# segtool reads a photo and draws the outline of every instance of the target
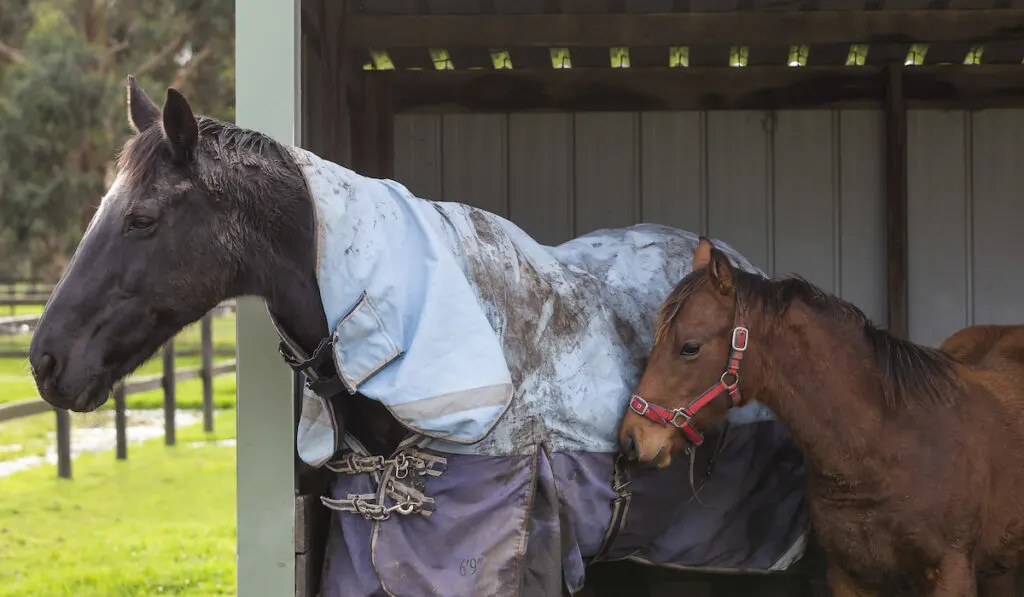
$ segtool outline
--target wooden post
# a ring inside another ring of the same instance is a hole
[[[116,460],[127,460],[126,417],[126,395],[124,382],[121,381],[116,384],[114,389],[115,411],[116,443]]]
[[[174,340],[173,338],[165,344],[163,351],[163,379],[165,430],[165,445],[172,446],[176,444],[175,429],[175,410],[176,406],[175,391],[175,377]]]
[[[201,377],[203,385],[203,419],[204,431],[208,433],[213,432],[214,428],[213,374],[212,376],[213,360],[212,314],[208,313],[201,319]]]
[[[58,456],[57,469],[58,478],[71,479],[72,475],[71,458],[71,429],[70,416],[67,410],[61,409],[56,409],[57,458]]]
[[[889,332],[900,338],[908,338],[907,273],[908,268],[907,239],[908,217],[907,194],[907,113],[903,87],[904,67],[900,64],[889,64],[886,69],[885,127],[886,199],[887,285]]]

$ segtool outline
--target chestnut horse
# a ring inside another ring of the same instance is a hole
[[[1024,325],[977,325],[964,328],[956,332],[944,341],[940,349],[954,358],[971,367],[994,371],[1013,380],[1015,387],[1024,389]]]
[[[619,430],[623,449],[641,461],[662,467],[692,438],[724,419],[729,408],[757,398],[787,427],[808,462],[807,500],[814,530],[828,560],[828,583],[836,597],[907,595],[953,597],[981,595],[1020,595],[1015,580],[1024,541],[1024,431],[1019,387],[1004,354],[983,347],[999,334],[979,330],[947,342],[949,353],[913,344],[875,327],[859,309],[799,278],[771,280],[739,270],[704,237],[695,250],[692,272],[679,283],[662,306],[651,356]],[[961,362],[958,358],[978,361],[977,368]]]

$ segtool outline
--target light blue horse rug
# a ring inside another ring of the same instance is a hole
[[[339,437],[328,397],[305,391],[296,449],[305,463],[334,471],[331,489],[321,500],[333,513],[322,580],[321,597],[404,597],[557,596],[581,589],[587,562],[625,558],[690,570],[760,572],[783,570],[801,557],[809,524],[804,506],[804,459],[783,428],[758,402],[731,412],[727,440],[716,449],[713,436],[698,450],[696,474],[705,481],[694,500],[687,458],[676,458],[667,470],[641,469],[617,457],[617,430],[652,344],[656,312],[672,287],[690,271],[696,234],[650,224],[594,232],[554,247],[542,246],[508,220],[467,205],[419,199],[395,181],[366,178],[299,148],[290,148],[317,206],[319,286],[330,329],[332,355],[345,389],[381,402],[412,434],[393,455],[372,456],[350,435]],[[740,269],[761,273],[733,249],[718,242]],[[716,456],[712,475],[704,477],[710,455]]]

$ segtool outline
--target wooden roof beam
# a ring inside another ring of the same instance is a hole
[[[1024,9],[920,10],[672,13],[662,14],[525,14],[503,15],[402,15],[348,14],[343,41],[347,46],[367,48],[440,47],[571,47],[576,46],[609,47],[693,45],[706,44],[763,45],[807,45],[833,43],[865,44],[888,43],[983,43],[987,41],[1024,39]]]
[[[388,77],[394,91],[394,112],[549,112],[554,111],[776,109],[862,107],[881,108],[886,100],[887,72],[884,67],[763,67],[743,68],[717,67],[705,68],[641,68],[619,69],[602,68],[553,70],[452,71],[440,72],[406,71],[374,72],[370,76]],[[947,108],[1024,107],[1024,68],[1018,65],[978,66],[927,66],[901,68],[904,97],[908,105]]]

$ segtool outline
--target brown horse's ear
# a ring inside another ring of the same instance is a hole
[[[134,132],[142,132],[160,119],[160,110],[140,86],[134,76],[129,75],[126,89],[128,121]]]
[[[692,269],[698,269],[707,266],[710,260],[713,247],[713,245],[707,237],[700,235],[698,243],[694,249]]]
[[[710,258],[707,271],[709,279],[715,289],[721,294],[725,296],[731,296],[734,290],[732,270],[728,259],[724,253],[717,249],[712,249],[710,253]]]
[[[175,161],[181,163],[190,159],[197,144],[199,134],[198,125],[189,104],[183,95],[173,88],[168,88],[162,116],[163,128],[167,141],[171,148]]]

